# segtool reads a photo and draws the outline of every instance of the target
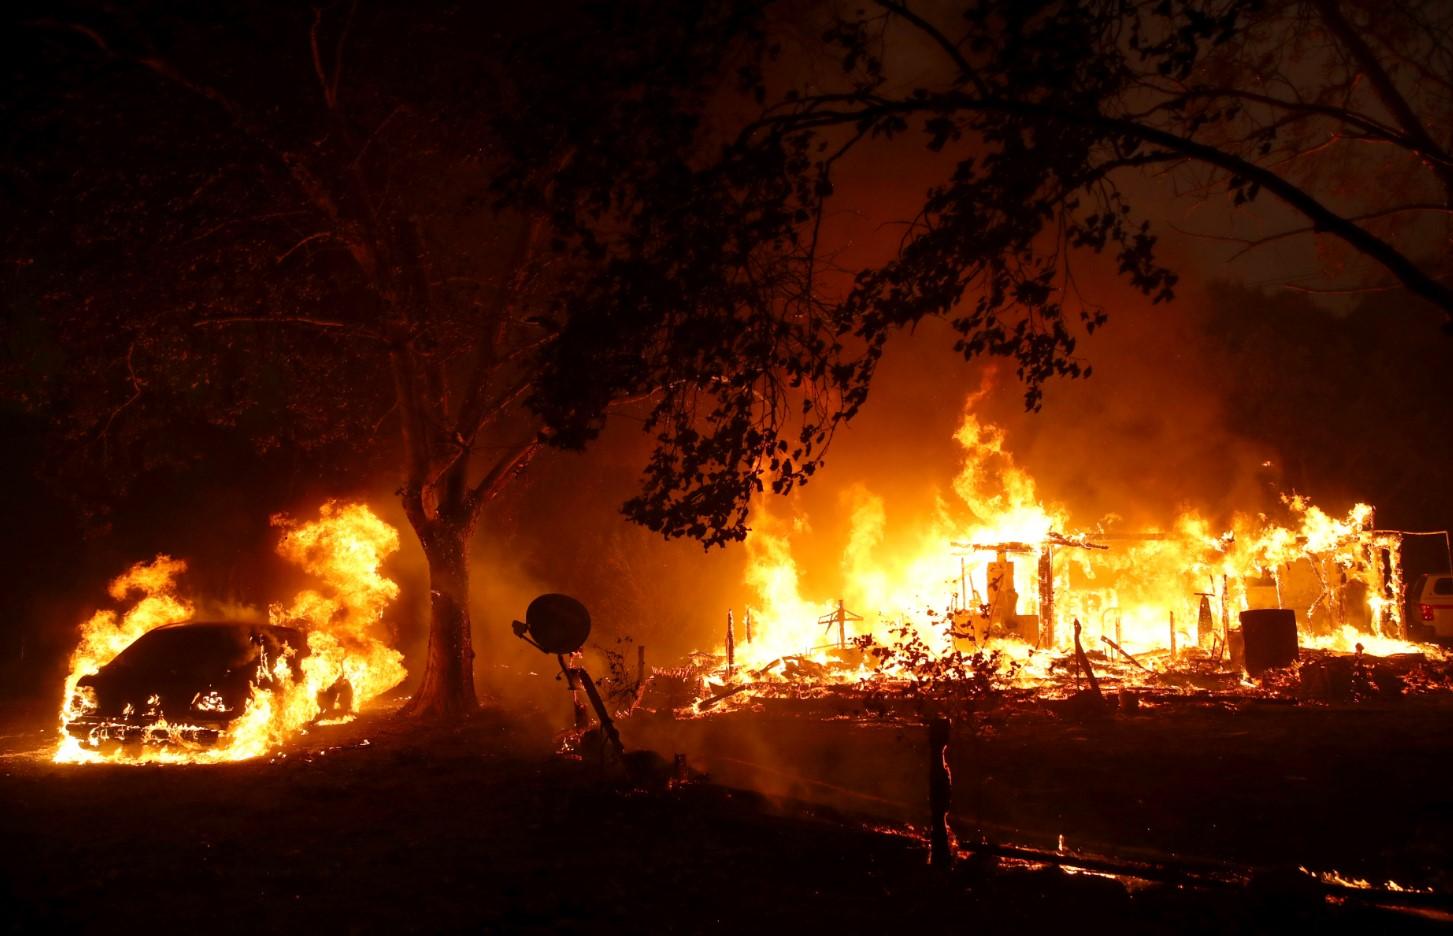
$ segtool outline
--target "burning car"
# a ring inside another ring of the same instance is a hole
[[[255,689],[272,689],[279,681],[298,679],[298,662],[309,653],[305,634],[293,627],[245,622],[212,622],[194,621],[160,626],[146,632],[97,672],[79,679],[69,705],[75,716],[66,723],[69,734],[92,748],[143,743],[158,744],[180,741],[205,744],[215,742],[230,723],[243,713]],[[319,701],[325,711],[351,708],[351,692],[343,679]]]

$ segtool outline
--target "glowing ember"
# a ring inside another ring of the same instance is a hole
[[[150,697],[142,713],[141,745],[107,745],[95,728],[85,741],[71,733],[72,724],[96,711],[95,690],[80,684],[150,631],[193,619],[194,606],[176,595],[176,577],[186,570],[186,563],[164,556],[136,566],[110,584],[110,595],[119,602],[138,592],[142,596],[125,614],[100,610],[81,628],[81,639],[73,655],[61,715],[61,742],[54,756],[57,762],[212,762],[241,760],[263,755],[309,725],[349,719],[361,706],[399,683],[406,675],[400,654],[377,638],[383,611],[399,592],[396,584],[381,574],[380,565],[399,545],[397,532],[362,504],[340,505],[328,502],[316,520],[301,522],[275,516],[273,524],[286,530],[277,552],[321,581],[321,588],[301,591],[289,605],[269,608],[271,634],[303,633],[307,653],[281,642],[257,639],[256,674],[243,711],[220,731],[187,721],[229,714],[225,698],[215,690],[197,692],[187,713],[166,713],[157,694]],[[128,719],[137,714],[129,705],[124,714]],[[210,746],[197,741],[216,738]]]

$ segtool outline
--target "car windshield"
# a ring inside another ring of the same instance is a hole
[[[251,640],[251,628],[246,625],[226,624],[201,624],[176,627],[164,627],[144,634],[107,666],[131,673],[161,672],[196,667],[232,668],[249,662],[257,652]]]
[[[1433,594],[1441,596],[1453,595],[1453,577],[1447,576],[1435,578],[1433,586]]]

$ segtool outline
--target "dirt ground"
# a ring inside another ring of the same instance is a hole
[[[871,830],[839,813],[702,782],[642,793],[602,774],[596,763],[558,756],[547,720],[486,711],[461,726],[427,729],[378,715],[338,729],[320,729],[272,762],[181,767],[53,766],[39,752],[50,741],[35,730],[8,729],[0,740],[0,924],[7,932],[127,931],[528,932],[905,932],[932,927],[1217,932],[1359,927],[1415,932],[1441,926],[1427,915],[1371,909],[1355,901],[1338,905],[1296,880],[1266,879],[1231,888],[1150,885],[983,860],[964,861],[949,874],[930,870],[918,840]],[[1037,814],[1036,796],[1053,803],[1060,765],[1043,761],[1043,751],[1066,749],[1062,763],[1083,763],[1063,741],[1046,748],[1009,730],[995,757],[997,783],[1024,776],[1031,792],[1022,808]],[[1453,748],[1444,711],[1441,735],[1411,762],[1439,791],[1422,805],[1440,810],[1429,834],[1446,830]],[[1123,776],[1155,771],[1159,755],[1118,764]],[[1149,803],[1131,813],[1159,818],[1174,813],[1175,803]],[[1366,778],[1354,773],[1344,790],[1349,799]],[[1377,735],[1393,746],[1408,740],[1390,731]]]
[[[1384,883],[1388,880],[1453,893],[1453,698],[1429,695],[1363,704],[1284,704],[1263,699],[1189,698],[1093,718],[1066,702],[1015,706],[978,719],[975,732],[956,725],[948,758],[954,777],[953,818],[964,836],[1042,848],[1234,868],[1312,868]],[[857,717],[822,718],[770,706],[698,720],[644,719],[626,726],[626,739],[664,751],[685,751],[720,782],[900,823],[922,821],[925,794],[926,732],[922,725]]]

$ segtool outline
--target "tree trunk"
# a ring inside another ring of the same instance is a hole
[[[430,571],[431,617],[426,665],[421,685],[403,711],[407,715],[422,717],[451,717],[474,711],[478,706],[474,683],[472,637],[469,603],[468,545],[470,525],[453,524],[435,520],[427,530],[418,530]]]

